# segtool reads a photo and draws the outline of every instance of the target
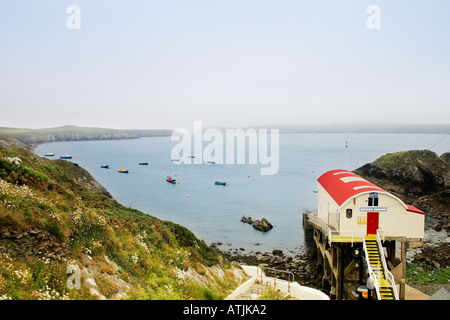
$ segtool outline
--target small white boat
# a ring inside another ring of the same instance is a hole
[[[72,159],[72,156],[65,154],[64,155],[59,158],[61,159]]]
[[[50,157],[52,157],[56,155],[53,153],[48,153],[43,156]]]

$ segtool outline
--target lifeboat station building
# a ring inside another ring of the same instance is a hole
[[[423,241],[425,217],[424,212],[403,202],[400,198],[350,171],[338,169],[326,172],[318,178],[318,207],[316,212],[307,214],[305,225],[312,226],[318,267],[323,270],[324,274],[322,284],[330,287],[330,297],[337,299],[359,299],[366,297],[382,300],[393,300],[404,299],[405,291],[406,263],[406,245]],[[396,257],[396,247],[400,248],[400,257]]]

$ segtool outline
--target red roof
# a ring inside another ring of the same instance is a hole
[[[329,171],[321,175],[318,179],[319,184],[323,187],[339,206],[341,206],[354,197],[358,195],[372,192],[383,193],[396,198],[404,206],[407,211],[424,214],[422,211],[412,206],[406,204],[400,199],[365,179],[347,170],[338,169]]]
[[[426,214],[423,211],[411,205],[407,205],[407,211],[421,214]]]

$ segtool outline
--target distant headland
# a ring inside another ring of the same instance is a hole
[[[134,139],[144,137],[150,137],[171,136],[172,130],[168,129],[114,129],[91,127],[81,127],[69,125],[59,127],[42,129],[28,129],[16,128],[0,127],[0,140],[3,140],[10,144],[27,148],[32,150],[38,145],[43,143],[65,141],[101,140]]]
[[[0,127],[0,139],[10,144],[32,150],[39,144],[51,142],[70,141],[105,140],[134,139],[145,137],[156,137],[171,136],[173,129],[117,129],[94,127],[81,127],[73,125],[65,125],[60,127],[37,129],[18,128],[6,127]],[[356,133],[393,134],[450,134],[450,124],[416,124],[394,123],[373,124],[365,123],[340,123],[330,124],[277,125],[259,125],[251,127],[241,127],[245,130],[250,128],[255,129],[279,129],[279,134],[304,133]],[[216,129],[225,131],[225,127],[216,127]]]

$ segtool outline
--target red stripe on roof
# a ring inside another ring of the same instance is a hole
[[[361,193],[380,192],[390,195],[397,199],[405,205],[408,212],[423,214],[426,214],[419,209],[413,206],[404,204],[401,200],[385,190],[368,181],[348,170],[337,169],[329,171],[320,176],[317,181],[329,194],[340,207],[347,201],[353,197]]]
[[[339,206],[340,206],[348,200],[355,196],[364,192],[381,192],[388,193],[388,192],[348,170],[343,170],[339,169],[329,171],[320,176],[317,181],[329,194]]]

